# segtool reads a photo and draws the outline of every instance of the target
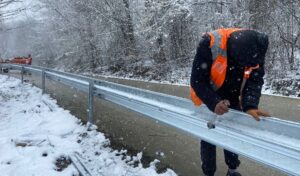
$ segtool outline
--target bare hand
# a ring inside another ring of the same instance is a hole
[[[260,118],[258,117],[263,116],[267,117],[271,115],[267,112],[263,110],[257,109],[250,109],[246,111],[246,113],[252,116],[256,121],[260,121]]]
[[[228,112],[229,110],[230,102],[227,100],[223,100],[219,102],[216,106],[214,112],[218,115],[223,115],[223,114]]]

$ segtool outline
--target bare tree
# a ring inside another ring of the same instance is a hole
[[[255,0],[141,0],[80,0],[76,1],[70,0],[39,0],[43,8],[42,18],[36,21],[37,25],[26,26],[26,30],[13,29],[21,33],[26,32],[26,35],[18,35],[24,43],[26,38],[32,40],[25,45],[36,53],[42,63],[62,69],[66,68],[72,71],[90,71],[95,72],[110,71],[116,74],[123,73],[150,75],[151,70],[160,76],[166,76],[172,72],[180,69],[189,68],[195,54],[195,49],[203,33],[222,27],[239,27],[255,29],[265,32],[269,35],[270,45],[266,62],[267,72],[270,77],[280,70],[284,74],[288,71],[294,71],[299,67],[300,39],[300,18],[299,1],[293,0],[280,1],[276,0],[263,1]],[[14,2],[9,0],[0,0],[0,14],[3,14],[3,7]],[[2,30],[4,24],[0,23]]]
[[[10,19],[17,15],[21,12],[25,10],[27,8],[22,7],[16,8],[12,8],[8,9],[12,4],[19,3],[23,1],[17,0],[0,0],[0,22],[1,20]]]

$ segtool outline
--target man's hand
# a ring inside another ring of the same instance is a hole
[[[223,100],[219,102],[216,106],[214,112],[218,115],[223,115],[223,114],[228,112],[229,110],[230,102],[227,100]]]
[[[250,109],[246,111],[246,113],[252,116],[256,121],[260,121],[260,120],[259,116],[263,116],[267,117],[271,115],[267,112],[263,110],[257,109]]]

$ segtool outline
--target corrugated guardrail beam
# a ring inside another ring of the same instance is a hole
[[[232,110],[228,113],[222,116],[222,122],[218,123],[217,127],[212,130],[208,130],[207,126],[207,122],[216,117],[204,105],[199,108],[194,107],[190,100],[173,96],[135,88],[77,75],[47,69],[40,67],[31,67],[25,66],[25,71],[39,74],[45,71],[45,76],[48,78],[76,88],[85,92],[92,90],[94,94],[103,99],[120,105],[176,128],[182,130],[199,138],[244,156],[261,163],[267,165],[291,175],[300,175],[300,123],[292,122],[274,118],[264,118],[258,123],[249,116],[241,112]],[[9,65],[5,66],[21,70],[22,66]],[[93,89],[89,89],[89,83],[94,83]]]

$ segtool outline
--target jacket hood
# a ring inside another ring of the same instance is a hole
[[[230,58],[234,59],[238,63],[243,66],[254,66],[258,64],[262,65],[263,63],[264,65],[265,56],[268,46],[268,37],[266,34],[262,33],[252,30],[240,30],[242,31],[237,31],[232,33],[229,38],[228,40],[227,47],[227,52]]]

